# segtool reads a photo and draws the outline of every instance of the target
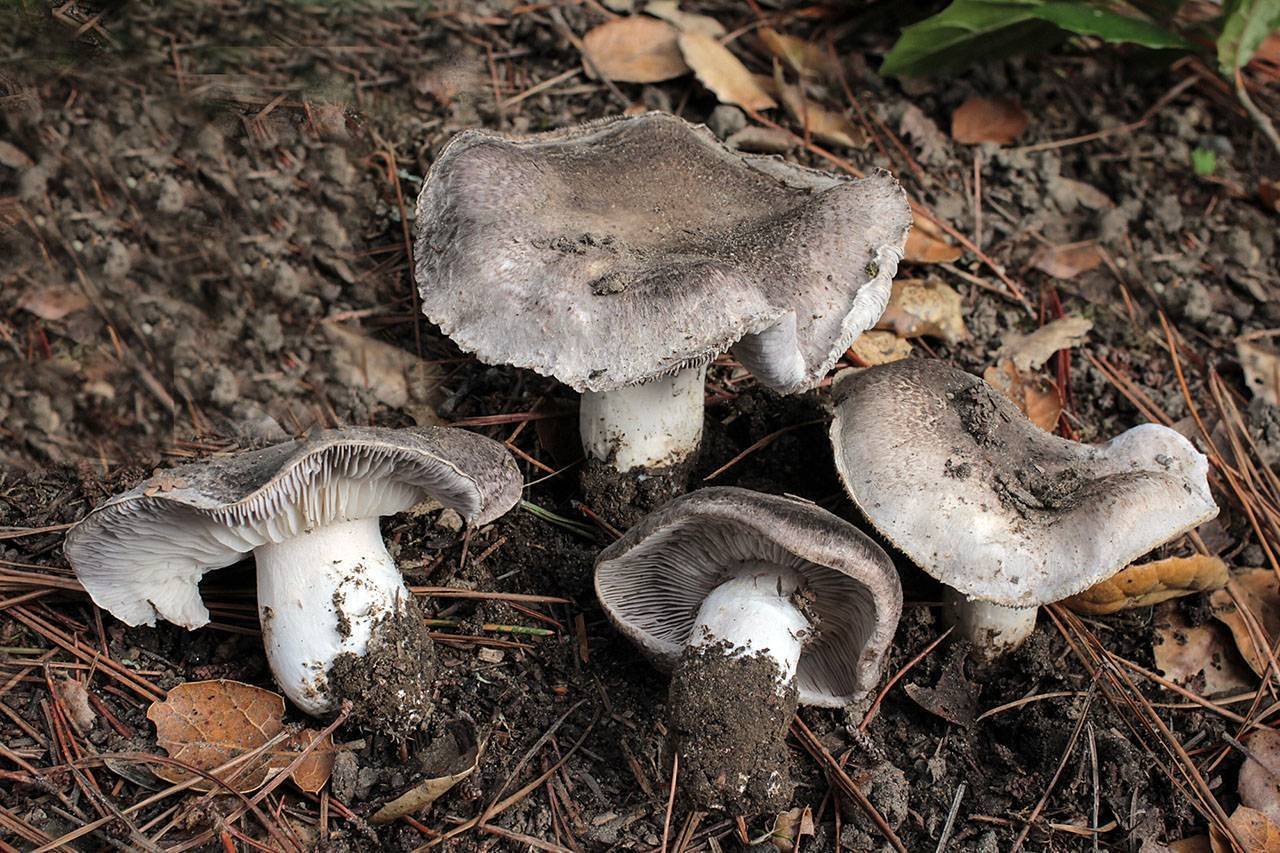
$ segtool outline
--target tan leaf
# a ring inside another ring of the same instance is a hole
[[[984,372],[984,379],[1016,404],[1037,427],[1052,433],[1056,427],[1062,411],[1061,397],[1056,384],[1048,378],[1036,373],[1024,373],[1010,360],[1002,359],[995,365],[989,366]]]
[[[757,35],[764,47],[773,55],[779,58],[794,71],[802,76],[817,79],[839,80],[841,73],[840,65],[830,52],[821,46],[793,36],[781,33],[774,29],[765,27],[758,30]]]
[[[891,332],[885,331],[869,331],[863,333],[850,345],[849,352],[861,365],[870,366],[889,363],[908,357],[912,351],[911,344]]]
[[[615,19],[593,28],[583,36],[584,64],[588,76],[595,77],[595,69],[610,80],[621,82],[648,83],[672,79],[690,72],[677,43],[677,30],[666,22],[645,16],[630,16]]]
[[[419,425],[442,424],[435,407],[442,401],[440,386],[442,374],[437,366],[429,363],[408,351],[351,330],[332,320],[320,324],[331,344],[336,376],[345,386],[367,389],[375,399],[389,407],[406,409]]]
[[[796,148],[799,143],[793,134],[781,128],[764,127],[748,125],[729,137],[725,142],[735,149],[754,153],[781,154]]]
[[[284,700],[279,694],[229,679],[185,683],[171,689],[165,699],[151,703],[146,715],[156,726],[158,743],[175,759],[207,772],[258,748],[286,730],[283,724]],[[312,742],[318,733],[300,728],[267,751],[222,774],[223,781],[242,793],[258,789],[271,774],[289,765]],[[327,738],[307,755],[293,774],[294,781],[307,792],[318,792],[330,775],[334,759],[333,739]],[[183,782],[195,775],[178,767],[159,764],[155,774],[171,782]],[[204,792],[219,788],[202,777],[193,787]]]
[[[1230,817],[1230,822],[1247,853],[1280,853],[1280,828],[1261,812],[1243,805],[1237,807]],[[1213,853],[1232,853],[1235,849],[1234,845],[1216,830],[1211,828],[1211,842]]]
[[[808,131],[812,136],[825,143],[852,148],[861,148],[867,144],[867,137],[863,129],[855,125],[846,115],[828,110],[802,95],[799,87],[786,84],[779,80],[777,90],[785,108],[795,121]]]
[[[1248,752],[1239,774],[1237,791],[1242,804],[1261,812],[1274,823],[1280,824],[1280,734],[1270,729],[1260,729],[1252,732],[1242,740]]]
[[[1170,842],[1166,847],[1172,853],[1212,853],[1211,841],[1207,835],[1197,835]]]
[[[4,140],[0,140],[0,164],[15,170],[28,168],[34,165],[34,161],[23,151],[16,146]]]
[[[949,263],[958,260],[963,254],[961,248],[926,234],[917,228],[913,228],[908,235],[905,248],[904,257],[906,261],[918,263]]]
[[[1151,606],[1160,602],[1196,593],[1219,589],[1225,585],[1229,577],[1227,566],[1219,557],[1195,555],[1190,557],[1178,557],[1127,566],[1115,575],[1083,592],[1065,600],[1064,604],[1075,612],[1090,615],[1103,615],[1126,609]]]
[[[87,297],[79,291],[68,287],[51,285],[42,287],[35,287],[27,291],[19,301],[19,307],[45,320],[57,321],[75,312],[85,309],[90,303]]]
[[[86,687],[82,682],[72,679],[61,679],[57,684],[59,696],[67,710],[69,719],[78,733],[85,734],[92,729],[97,718],[96,712],[92,709]]]
[[[968,338],[969,334],[963,318],[963,307],[961,295],[939,278],[923,279],[900,279],[893,282],[891,297],[885,311],[876,325],[875,329],[891,331],[903,338],[927,336],[940,338],[953,345]]]
[[[1238,650],[1253,671],[1260,676],[1268,669],[1268,650],[1280,634],[1280,596],[1277,592],[1275,575],[1268,569],[1245,569],[1234,573],[1226,588],[1214,592],[1210,598],[1211,613],[1231,631]],[[1232,599],[1233,593],[1253,618],[1249,620]],[[1266,642],[1267,648],[1260,648],[1257,642]],[[1265,634],[1255,640],[1258,630]]]
[[[1075,179],[1059,177],[1055,179],[1058,186],[1077,202],[1087,208],[1095,210],[1103,210],[1115,208],[1115,203],[1110,197],[1092,185]]]
[[[1033,267],[1055,278],[1062,280],[1070,279],[1081,273],[1094,269],[1102,263],[1102,255],[1098,246],[1093,241],[1059,246],[1041,246],[1033,253],[1030,262]]]
[[[698,79],[724,103],[736,105],[750,110],[759,111],[776,107],[776,103],[761,87],[744,64],[712,36],[695,32],[683,32],[678,37],[678,44],[685,61],[693,70]]]
[[[1084,318],[1065,316],[1044,325],[1028,335],[1011,335],[998,352],[999,359],[1009,359],[1021,372],[1041,368],[1057,351],[1074,347],[1084,342],[1092,328],[1092,322]]]
[[[991,142],[1001,145],[1008,145],[1024,132],[1029,122],[1027,115],[1016,102],[1005,98],[985,98],[971,95],[952,115],[951,136],[958,142],[969,144]]]
[[[461,738],[470,745],[462,749],[458,734],[450,734],[436,741],[444,740],[442,744],[433,743],[429,749],[435,748],[437,755],[427,757],[428,777],[417,783],[405,793],[385,804],[371,816],[370,821],[375,824],[385,824],[425,808],[474,772],[484,751],[484,743],[475,741],[474,737]]]
[[[767,840],[781,853],[789,853],[796,849],[797,843],[802,837],[815,835],[815,827],[811,807],[796,807],[778,814],[774,821]]]
[[[1175,683],[1195,689],[1207,696],[1239,692],[1251,688],[1254,683],[1253,674],[1239,658],[1226,628],[1212,621],[1193,626],[1186,622],[1176,604],[1166,603],[1155,608],[1156,640],[1153,644],[1153,655],[1157,669],[1166,677]]]
[[[726,34],[727,30],[720,22],[709,16],[682,11],[676,0],[649,0],[644,9],[645,13],[662,19],[674,25],[679,31],[699,33],[718,38]]]
[[[1236,339],[1237,354],[1243,370],[1246,384],[1254,397],[1260,397],[1272,405],[1280,405],[1280,353],[1265,336],[1247,335]]]

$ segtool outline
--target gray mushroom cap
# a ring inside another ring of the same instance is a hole
[[[707,361],[730,348],[759,380],[786,393],[816,384],[860,333],[875,323],[885,307],[912,217],[903,191],[887,171],[851,181],[772,158],[745,156],[725,147],[705,128],[664,113],[647,113],[519,139],[469,129],[450,141],[428,174],[417,204],[416,274],[425,314],[461,347],[488,363],[526,367],[582,391],[609,391]]]
[[[795,677],[801,703],[836,708],[856,699],[874,687],[901,613],[902,593],[897,573],[885,552],[854,526],[808,502],[729,487],[714,487],[686,494],[646,517],[600,554],[594,570],[597,596],[613,624],[658,666],[669,671],[677,663],[694,629],[696,617],[706,596],[743,564],[762,560],[797,572],[804,580],[803,590],[815,621],[816,635],[804,645]]]
[[[933,360],[909,359],[837,376],[834,392],[836,413],[831,430],[837,468],[851,498],[874,527],[930,575],[973,599],[1024,608],[1058,601],[1106,579],[1134,559],[1218,514],[1207,483],[1207,460],[1182,435],[1162,426],[1145,423],[1099,446],[1070,442],[1035,427],[1009,399],[975,376]]]
[[[259,545],[283,541],[318,526],[398,513],[431,496],[478,526],[501,516],[518,501],[523,481],[512,457],[500,443],[460,429],[425,427],[407,429],[351,428],[317,432],[308,437],[258,450],[167,469],[98,507],[68,532],[63,548],[85,589],[96,603],[129,625],[154,625],[157,616],[192,629],[210,620],[198,590],[204,573],[233,564]]]

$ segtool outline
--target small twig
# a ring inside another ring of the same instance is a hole
[[[661,849],[663,853],[667,853],[671,819],[673,812],[679,772],[679,753],[674,751],[673,756],[671,785],[664,818]]]
[[[935,848],[935,853],[944,853],[950,838],[958,812],[967,788],[967,783],[962,781],[958,786],[951,805],[941,834],[938,843]]]

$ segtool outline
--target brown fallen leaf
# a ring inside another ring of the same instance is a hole
[[[229,679],[182,683],[170,691],[164,700],[153,702],[146,713],[157,729],[157,742],[174,758],[207,772],[258,748],[286,730],[283,723],[284,699],[279,694]],[[223,780],[242,793],[258,789],[271,774],[291,764],[319,733],[297,727],[274,747],[223,774]],[[334,751],[331,737],[326,737],[296,768],[292,777],[302,790],[313,794],[322,788],[332,771]],[[194,774],[173,765],[158,765],[155,774],[172,783],[188,781]],[[219,788],[202,777],[192,787],[207,792]]]
[[[1083,272],[1095,269],[1103,260],[1100,248],[1092,240],[1081,243],[1069,244],[1058,246],[1041,246],[1033,253],[1030,262],[1033,267],[1057,279],[1068,280]]]
[[[1010,360],[1020,371],[1034,370],[1041,367],[1058,351],[1075,347],[1084,342],[1092,328],[1092,322],[1084,318],[1065,315],[1040,327],[1033,332],[1025,335],[1017,334],[1010,336],[997,353],[998,358]]]
[[[1041,374],[1020,370],[1010,359],[1001,359],[997,364],[987,367],[983,377],[986,382],[996,388],[1014,403],[1036,425],[1049,433],[1055,430],[1062,412],[1062,399],[1056,383]]]
[[[19,301],[19,307],[44,320],[56,321],[88,307],[90,303],[87,297],[79,291],[65,286],[52,285],[41,287],[34,287],[26,292]]]
[[[815,102],[804,97],[799,87],[784,83],[779,79],[777,83],[777,93],[787,111],[795,121],[821,142],[851,148],[862,148],[869,141],[863,129],[854,124],[846,115],[828,110]]]
[[[1273,212],[1280,213],[1280,181],[1263,178],[1259,180],[1258,195],[1266,208]]]
[[[767,839],[780,853],[790,853],[795,849],[800,838],[815,835],[815,827],[811,807],[796,807],[778,814],[773,823]]]
[[[35,165],[33,160],[23,151],[16,146],[4,140],[0,140],[0,164],[15,170],[29,168]]]
[[[1230,822],[1248,853],[1280,853],[1280,828],[1259,811],[1242,805],[1237,807],[1230,817]],[[1211,827],[1210,839],[1213,853],[1233,853],[1235,847],[1232,842]]]
[[[681,32],[678,37],[677,43],[685,61],[702,84],[716,95],[720,102],[739,106],[749,110],[760,111],[777,107],[776,103],[754,78],[749,69],[723,45],[712,36],[697,32]]]
[[[990,142],[1002,145],[1008,145],[1024,132],[1029,122],[1027,115],[1015,101],[1005,98],[985,98],[971,95],[952,115],[951,136],[958,142],[969,144]]]
[[[1104,615],[1122,610],[1148,606],[1179,597],[1222,588],[1230,576],[1226,564],[1219,558],[1202,554],[1189,557],[1178,557],[1127,566],[1115,575],[1083,592],[1066,599],[1063,603],[1075,612],[1088,615]]]
[[[1209,837],[1205,835],[1196,835],[1170,842],[1166,847],[1169,853],[1212,853],[1212,848]]]
[[[1256,333],[1236,338],[1236,348],[1237,354],[1244,373],[1246,384],[1254,397],[1260,397],[1272,405],[1280,405],[1280,351],[1271,343],[1269,334],[1261,336]]]
[[[936,685],[932,687],[924,687],[914,683],[907,683],[904,687],[904,692],[925,710],[953,724],[967,726],[977,717],[978,685],[967,677],[964,669],[966,653],[958,647],[947,660]]]
[[[437,739],[427,748],[432,754],[425,759],[428,776],[411,787],[408,791],[385,804],[369,818],[373,824],[385,824],[426,808],[458,783],[474,772],[483,753],[484,743],[476,740],[473,733],[466,732],[460,729]]]
[[[614,19],[592,29],[583,36],[584,60],[583,65],[589,77],[595,78],[597,70],[610,80],[621,82],[650,83],[672,79],[688,73],[690,69],[683,57],[677,42],[678,31],[670,23],[647,16],[637,15]]]
[[[889,363],[908,357],[913,350],[910,344],[892,332],[875,330],[862,333],[851,345],[849,351],[861,365],[872,366]]]
[[[1116,207],[1115,202],[1103,192],[1090,184],[1070,178],[1058,177],[1056,181],[1060,191],[1079,204],[1087,208],[1095,210],[1106,210]]]
[[[439,388],[443,376],[438,367],[403,349],[352,330],[334,321],[325,321],[321,325],[325,335],[333,346],[332,354],[336,377],[347,387],[367,389],[375,399],[389,407],[406,409],[419,425],[443,424],[435,408],[443,401]]]
[[[1280,594],[1277,590],[1274,573],[1268,569],[1247,569],[1234,572],[1226,588],[1215,591],[1210,598],[1211,613],[1229,628],[1241,655],[1253,671],[1260,676],[1267,671],[1269,661],[1268,652],[1280,634]],[[1248,620],[1232,599],[1232,593],[1254,618]],[[1259,628],[1265,636],[1257,638],[1267,644],[1267,648],[1259,648],[1255,642],[1255,633]]]
[[[679,31],[700,33],[716,38],[723,36],[728,32],[723,24],[710,16],[687,12],[680,9],[677,0],[649,0],[643,11],[647,14],[663,19],[676,27]]]
[[[1248,751],[1239,773],[1237,791],[1242,804],[1261,812],[1274,823],[1280,824],[1280,734],[1270,729],[1260,729],[1252,732],[1241,740]]]
[[[875,329],[891,331],[902,338],[929,336],[940,338],[952,345],[969,338],[969,333],[963,318],[963,307],[961,295],[939,278],[922,279],[900,279],[893,282],[890,300]]]
[[[839,80],[841,71],[840,65],[831,52],[816,44],[797,37],[781,33],[774,29],[766,27],[757,30],[757,36],[764,47],[794,71],[804,77],[816,79]]]
[[[799,143],[795,135],[781,128],[764,127],[748,125],[730,136],[726,141],[729,146],[738,150],[755,153],[776,154],[784,153],[797,147]]]
[[[86,687],[82,682],[72,679],[63,679],[57,682],[58,694],[67,710],[69,719],[77,732],[83,735],[92,729],[97,718],[97,714],[91,707]]]
[[[908,234],[904,254],[904,259],[909,262],[920,263],[950,263],[959,259],[963,254],[962,249],[943,240],[928,235],[914,227]]]
[[[1237,693],[1251,688],[1255,682],[1253,674],[1239,657],[1227,630],[1221,625],[1212,621],[1194,626],[1187,623],[1176,603],[1165,603],[1154,609],[1156,640],[1153,644],[1153,654],[1156,667],[1166,677],[1175,683],[1196,690],[1205,696]]]

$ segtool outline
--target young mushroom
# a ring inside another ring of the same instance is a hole
[[[853,526],[811,503],[723,486],[691,492],[646,517],[598,556],[595,571],[596,594],[612,623],[660,668],[673,671],[668,707],[673,746],[679,758],[678,784],[691,808],[753,815],[786,807],[792,792],[784,739],[798,704],[840,707],[864,696],[878,681],[883,658],[895,631],[901,608],[901,588],[894,567],[884,551]]]
[[[979,658],[993,658],[1018,646],[1033,632],[1038,607],[1074,595],[1109,577],[1136,558],[1217,515],[1218,510],[1208,488],[1206,458],[1176,431],[1154,424],[1139,425],[1098,446],[1061,439],[1034,426],[1013,403],[981,379],[937,361],[909,359],[837,376],[834,392],[836,414],[830,431],[837,469],[849,495],[871,524],[918,566],[950,588],[948,613]]]
[[[679,481],[699,446],[703,422],[703,377],[708,361],[729,349],[761,382],[786,394],[817,384],[857,335],[874,324],[885,307],[911,219],[904,192],[886,171],[854,182],[771,158],[746,156],[725,147],[706,128],[667,114],[647,113],[519,139],[469,129],[452,139],[430,169],[417,204],[416,274],[425,314],[462,348],[490,364],[526,367],[581,391],[580,429],[587,457],[620,472],[666,473]]]
[[[429,715],[434,653],[422,618],[382,537],[378,520],[432,498],[479,526],[510,510],[520,496],[521,476],[504,446],[474,433],[449,428],[425,427],[410,429],[349,428],[316,433],[305,439],[165,470],[95,509],[66,534],[65,554],[95,603],[129,625],[154,625],[157,616],[191,630],[210,622],[198,588],[204,573],[236,563],[251,551],[256,561],[259,616],[269,665],[281,690],[303,711],[316,715],[334,709],[343,697],[354,699],[358,718],[403,734],[422,725]]]

